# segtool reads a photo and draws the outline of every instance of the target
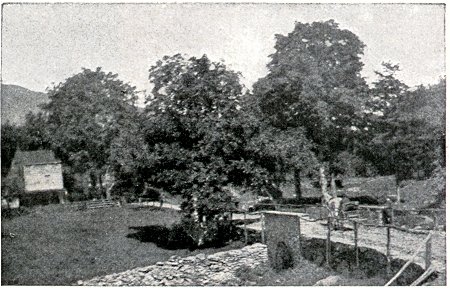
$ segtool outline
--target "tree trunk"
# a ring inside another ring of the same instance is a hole
[[[91,188],[90,186],[89,193],[91,198],[95,197],[97,199],[96,190],[97,181],[95,172],[91,170],[89,173]],[[94,196],[93,195],[93,191],[94,193],[95,191]]]
[[[300,169],[294,169],[294,179],[295,191],[296,197],[297,199],[301,199],[302,197],[301,178],[300,173],[301,173]]]
[[[327,202],[330,198],[328,193],[327,192],[327,183],[325,175],[325,169],[323,165],[321,165],[319,169],[320,184],[321,188],[321,192],[324,197],[324,200]]]
[[[98,189],[103,199],[104,196],[105,197],[103,189],[102,175],[101,171],[97,171],[97,177]]]
[[[333,197],[337,197],[336,186],[335,180],[335,176],[334,173],[331,173],[331,184],[330,182],[331,189],[331,193]]]

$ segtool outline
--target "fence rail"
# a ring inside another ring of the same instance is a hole
[[[410,258],[407,263],[404,264],[401,268],[385,285],[386,286],[390,286],[405,270],[409,265],[413,263],[414,260],[417,256],[423,249],[424,245],[427,248],[431,246],[431,244],[432,236],[433,232],[430,232],[426,238],[416,251]],[[426,272],[431,266],[431,251],[427,249],[426,248],[425,260]]]
[[[302,207],[296,206],[282,205],[283,208],[294,208],[297,214],[298,212],[299,226],[299,232],[300,234],[301,222],[315,222],[327,220],[326,255],[326,262],[329,266],[331,263],[331,245],[332,220],[341,222],[342,226],[349,225],[351,226],[354,232],[353,236],[355,253],[355,264],[358,269],[360,264],[359,255],[359,226],[386,228],[386,239],[387,275],[391,274],[391,231],[396,230],[413,234],[420,235],[428,234],[417,251],[410,258],[395,275],[385,286],[391,285],[405,270],[415,259],[425,245],[425,272],[415,281],[410,285],[418,285],[431,275],[435,270],[431,262],[431,246],[433,230],[424,230],[410,229],[397,226],[393,224],[375,223],[375,224],[368,222],[362,218],[349,218],[345,217],[339,218],[330,217],[327,213],[326,217],[320,216],[317,218],[311,218],[306,216],[306,213],[299,213],[298,210],[301,209],[313,208],[315,206],[306,206]],[[248,239],[247,216],[256,215],[261,219],[261,239],[264,244],[265,242],[264,211],[253,212],[237,211],[236,212],[244,214],[244,226],[245,242],[247,243]],[[430,211],[442,211],[444,210],[430,209]],[[379,209],[379,207],[369,207],[372,209]],[[417,212],[422,210],[413,210]],[[403,211],[408,212],[408,210]]]

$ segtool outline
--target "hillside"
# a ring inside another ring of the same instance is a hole
[[[2,122],[10,121],[11,123],[18,124],[23,124],[25,120],[25,115],[30,111],[34,113],[38,112],[40,110],[38,105],[42,103],[48,102],[48,98],[45,93],[32,91],[23,87],[15,85],[1,84],[1,114]]]

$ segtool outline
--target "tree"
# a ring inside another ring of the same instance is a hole
[[[254,91],[261,109],[266,118],[275,126],[282,129],[304,127],[305,136],[314,143],[313,149],[322,166],[320,171],[324,171],[324,166],[328,162],[332,177],[336,172],[335,166],[337,155],[351,146],[352,142],[353,131],[358,128],[360,109],[367,94],[367,86],[360,74],[363,65],[359,57],[363,54],[364,45],[355,34],[347,30],[342,29],[332,20],[324,22],[314,22],[310,24],[296,23],[293,31],[286,36],[276,35],[275,53],[270,56],[271,60],[267,66],[270,73],[254,84]]]
[[[368,118],[371,128],[369,132],[372,138],[368,145],[366,153],[378,167],[381,174],[395,174],[398,188],[401,181],[408,179],[430,177],[436,168],[436,163],[439,159],[439,146],[440,139],[443,134],[439,118],[443,115],[436,110],[437,116],[434,121],[422,115],[421,111],[426,111],[425,107],[430,104],[430,99],[423,99],[424,88],[420,87],[414,91],[409,91],[407,86],[395,77],[400,65],[394,65],[390,63],[383,63],[384,72],[376,72],[379,77],[371,91],[371,99],[368,104]]]
[[[1,166],[1,170],[2,182],[8,173],[10,167],[15,154],[16,150],[20,143],[21,136],[21,132],[20,128],[15,125],[7,122],[1,124],[1,159],[2,157]]]
[[[50,135],[47,129],[45,116],[41,113],[34,114],[30,112],[26,116],[25,124],[18,126],[7,122],[2,124],[1,128],[2,170],[2,177],[5,177],[8,172],[16,151],[18,149],[25,151],[31,150],[46,149],[50,149]]]
[[[207,56],[186,58],[179,54],[169,57],[168,55],[151,67],[149,80],[154,86],[143,116],[143,138],[147,152],[139,155],[145,159],[138,168],[132,168],[142,180],[173,194],[181,194],[185,200],[182,205],[186,226],[191,236],[199,246],[220,239],[220,231],[226,221],[226,213],[235,207],[234,201],[228,189],[230,185],[238,186],[254,192],[270,191],[273,178],[270,173],[272,163],[263,160],[253,148],[250,142],[259,132],[260,127],[251,114],[244,113],[242,89],[238,73],[228,70],[224,64],[209,60]]]
[[[117,74],[103,72],[100,67],[95,70],[84,69],[79,73],[69,78],[63,83],[58,84],[48,91],[50,102],[43,107],[47,115],[49,128],[52,133],[52,145],[58,157],[66,164],[73,168],[76,173],[87,173],[90,177],[92,187],[97,187],[103,193],[103,179],[108,167],[111,141],[117,136],[120,130],[126,128],[132,120],[133,116],[136,112],[134,105],[136,99],[135,88],[123,82],[117,78]]]
[[[22,127],[22,140],[20,146],[21,150],[27,150],[50,149],[51,147],[51,131],[49,131],[48,126],[47,119],[44,113],[40,112],[34,114],[30,112],[26,115],[26,119],[24,124]]]

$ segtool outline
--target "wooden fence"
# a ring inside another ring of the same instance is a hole
[[[425,272],[415,281],[411,285],[415,286],[421,283],[435,271],[432,265],[431,260],[432,236],[434,231],[424,230],[417,230],[394,226],[395,216],[393,212],[389,224],[384,224],[382,216],[376,217],[377,222],[373,222],[367,223],[365,218],[343,218],[338,220],[342,222],[350,222],[354,233],[353,233],[355,256],[355,266],[360,267],[359,252],[359,226],[365,226],[382,228],[386,228],[386,253],[387,263],[386,270],[388,277],[391,273],[391,263],[392,259],[391,248],[391,230],[397,230],[415,234],[428,234],[418,249],[402,267],[389,281],[385,286],[391,285],[405,270],[408,266],[412,264],[419,253],[425,248]],[[301,221],[315,222],[323,220],[327,220],[326,255],[326,262],[329,267],[331,263],[331,233],[333,229],[333,219],[327,215],[319,214],[318,218],[314,219],[306,217],[299,217],[299,228]],[[248,231],[247,224],[248,216],[258,216],[261,221],[261,237],[262,243],[265,243],[264,211],[258,212],[251,212],[239,211],[244,217],[244,233],[245,243],[248,244]],[[363,210],[376,210],[381,216],[382,210],[391,209],[383,206],[363,206]],[[278,209],[293,209],[295,212],[306,208],[305,207],[288,205],[278,205]],[[435,218],[433,228],[437,229],[437,218]],[[430,211],[435,213],[443,210],[430,209]]]

